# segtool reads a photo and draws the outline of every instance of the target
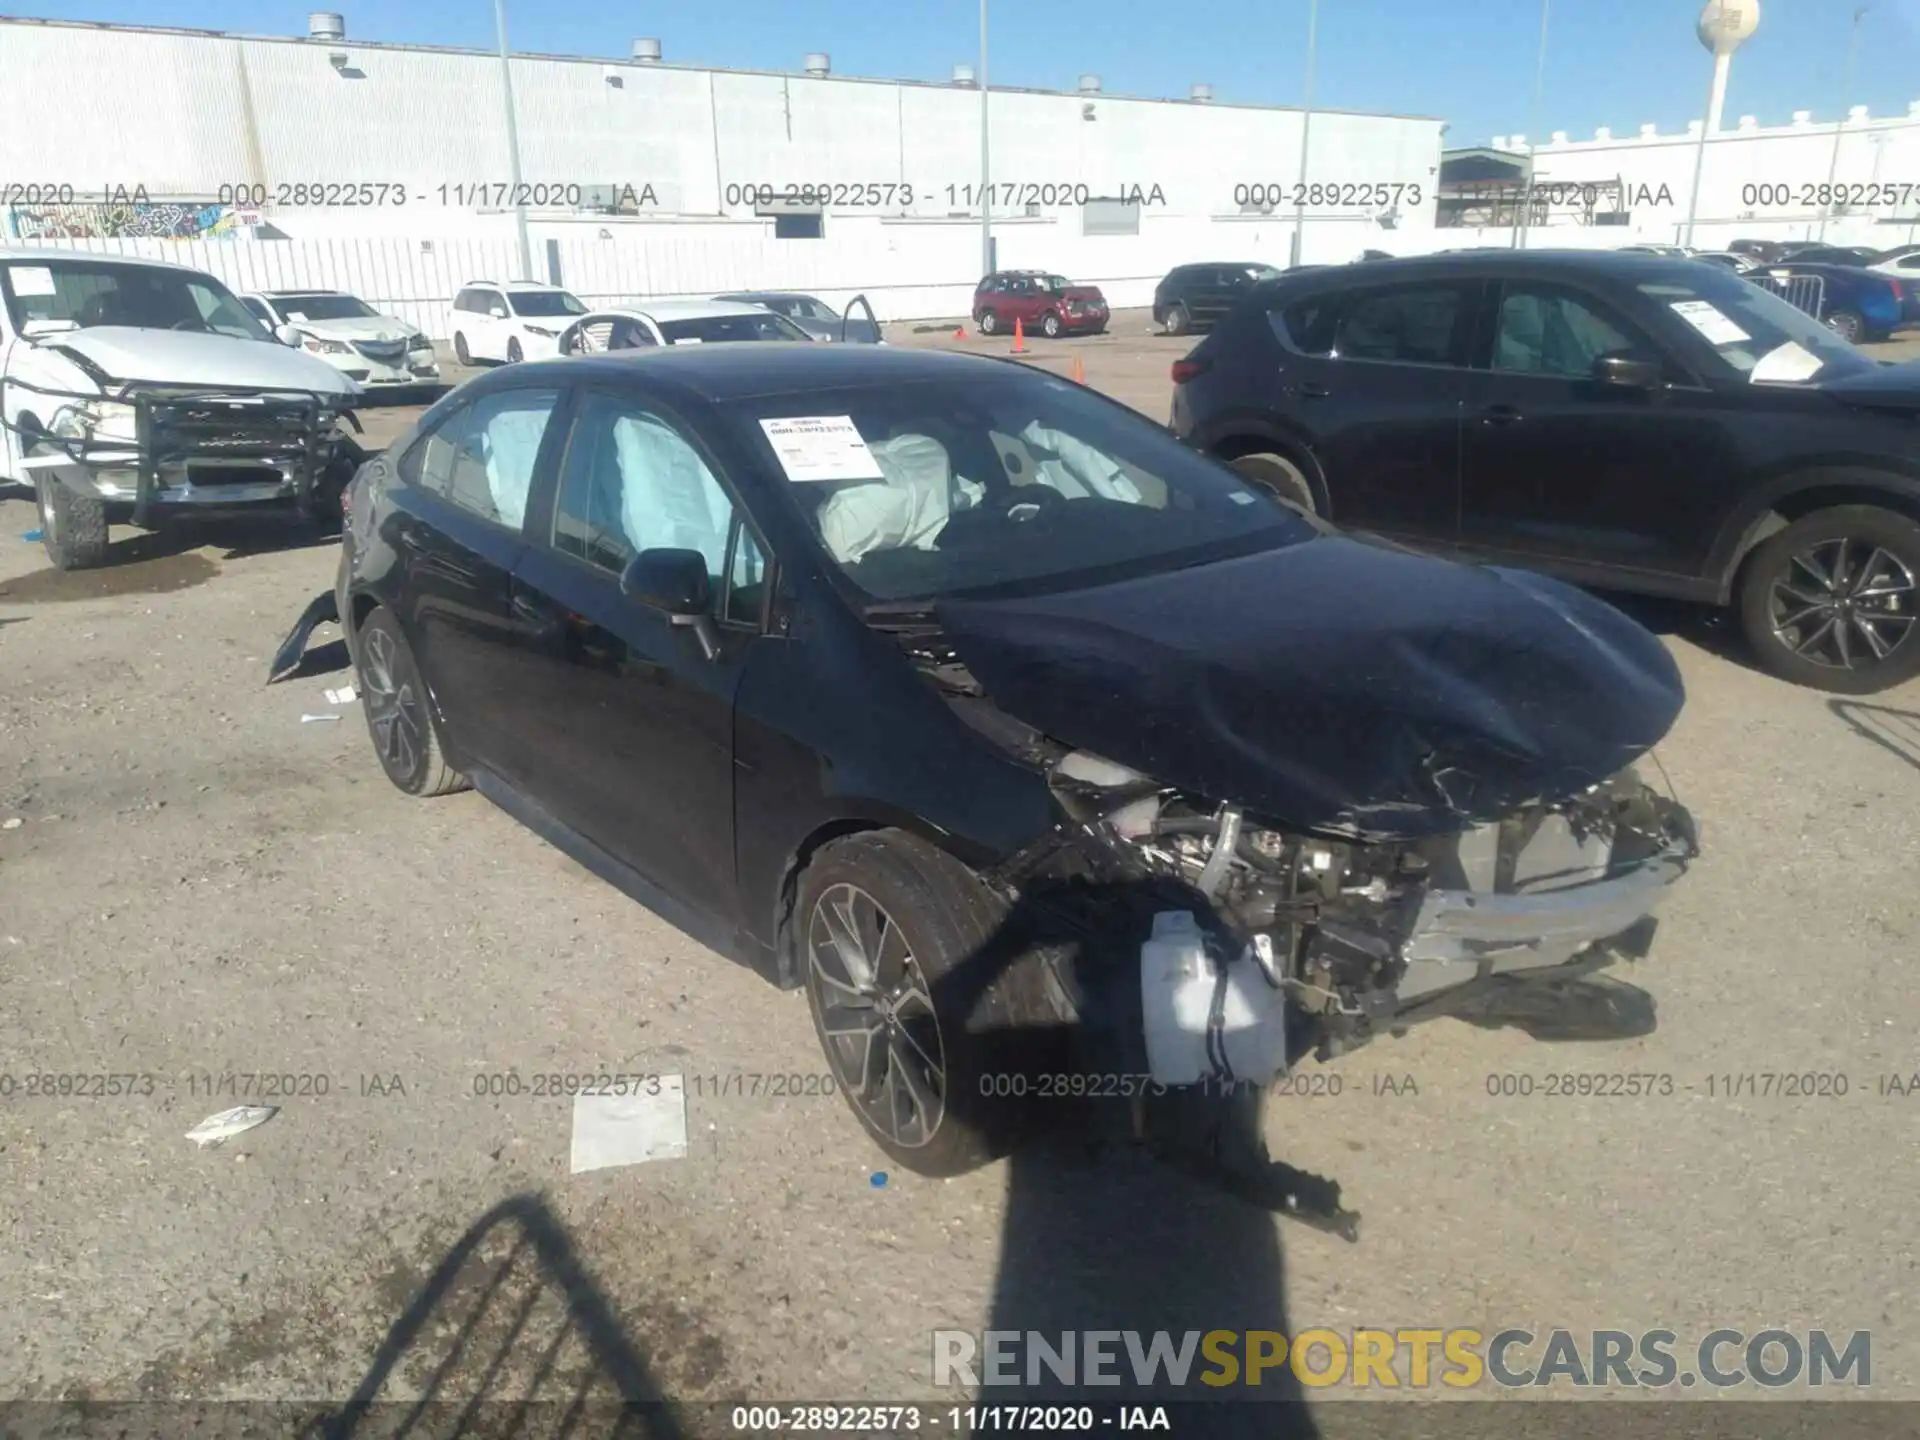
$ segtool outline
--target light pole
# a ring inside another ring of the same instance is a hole
[[[990,216],[991,193],[989,151],[988,100],[989,92],[988,69],[988,0],[980,0],[980,83],[981,97],[980,116],[982,277],[993,272],[994,263]]]
[[[1696,33],[1701,42],[1715,57],[1708,106],[1697,143],[1692,183],[1681,245],[1691,247],[1708,135],[1719,127],[1733,52],[1757,30],[1760,16],[1760,0],[1708,0],[1698,19]]]
[[[521,185],[520,153],[513,100],[504,0],[495,0],[496,25],[502,76],[504,111],[508,142],[510,180],[513,187],[521,280],[533,280],[531,253],[526,210]]]
[[[1318,0],[1309,0],[1309,20],[1299,174],[1300,201],[1297,205],[1290,249],[1290,266],[1299,266],[1302,256],[1306,182],[1314,89]]]
[[[1861,20],[1871,8],[1871,4],[1860,4],[1853,10],[1837,120],[1827,179],[1828,202],[1822,206],[1816,239],[1824,240],[1829,216],[1835,208],[1831,200],[1837,169],[1843,131],[1848,111],[1856,49]]]
[[[1542,0],[1541,22],[1536,67],[1536,77],[1528,123],[1528,169],[1521,218],[1514,237],[1514,248],[1524,248],[1530,221],[1534,176],[1534,165],[1543,88],[1548,31],[1550,0]]]

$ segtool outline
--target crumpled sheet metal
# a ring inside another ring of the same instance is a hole
[[[1633,620],[1581,590],[1532,573],[1456,563],[1334,534],[1275,550],[1050,596],[941,602],[937,616],[956,653],[999,707],[1064,743],[1098,753],[1167,783],[1298,827],[1370,840],[1427,838],[1496,818],[1534,800],[1566,797],[1616,774],[1665,736],[1685,701],[1679,670],[1661,642]]]

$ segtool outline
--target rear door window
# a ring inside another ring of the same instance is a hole
[[[1462,347],[1456,341],[1469,312],[1467,287],[1458,283],[1443,283],[1357,293],[1345,299],[1332,334],[1332,354],[1339,359],[1434,365],[1462,365]]]
[[[536,459],[559,394],[556,390],[514,389],[485,396],[453,414],[421,444],[415,446],[400,464],[402,478],[484,519],[517,532],[522,526]]]

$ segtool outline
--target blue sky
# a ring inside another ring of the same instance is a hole
[[[1211,82],[1218,100],[1296,105],[1303,93],[1307,0],[996,0],[991,11],[990,78],[999,83],[1071,89],[1082,70],[1098,73],[1112,92],[1181,97],[1195,80]],[[977,56],[976,0],[713,0],[700,6],[609,5],[600,0],[507,0],[514,49],[624,56],[634,35],[657,35],[670,62],[796,70],[807,50],[826,50],[839,73],[938,80]],[[1528,130],[1541,11],[1538,0],[1321,0],[1317,103],[1326,107],[1435,115],[1450,122],[1450,147]],[[1669,132],[1704,113],[1710,61],[1692,33],[1699,6],[1690,0],[1552,0],[1539,131],[1588,136],[1601,124],[1629,134],[1648,121]],[[349,38],[491,46],[492,0],[406,0],[405,4],[326,0],[292,7],[250,0],[83,0],[4,8],[12,15],[302,34],[308,10],[325,3],[346,13]],[[1761,0],[1763,23],[1735,61],[1726,118],[1756,113],[1764,124],[1785,123],[1796,108],[1829,120],[1839,107],[1853,0]],[[1850,100],[1880,113],[1901,112],[1920,95],[1920,0],[1879,0],[1863,20]]]

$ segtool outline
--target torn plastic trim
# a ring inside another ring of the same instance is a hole
[[[336,592],[330,589],[315,596],[304,610],[292,629],[276,651],[271,664],[267,684],[273,684],[286,679],[298,672],[304,660],[307,645],[312,633],[319,625],[329,622],[339,623],[340,618]]]

